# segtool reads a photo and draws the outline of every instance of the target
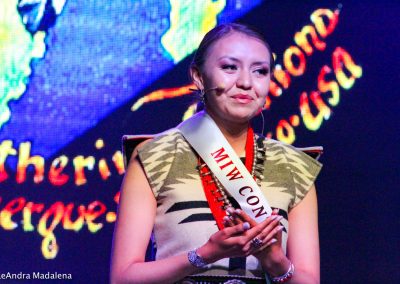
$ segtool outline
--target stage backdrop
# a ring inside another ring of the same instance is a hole
[[[107,283],[112,236],[124,167],[121,149],[122,134],[152,134],[171,128],[192,114],[195,98],[188,89],[191,85],[187,71],[192,55],[205,33],[219,23],[238,21],[255,26],[265,34],[273,49],[277,62],[264,113],[266,124],[263,130],[260,117],[254,119],[255,131],[296,146],[324,145],[325,152],[321,160],[325,166],[317,182],[319,205],[322,283],[395,283],[399,279],[399,219],[395,217],[399,199],[399,127],[398,120],[399,98],[399,5],[397,1],[287,1],[219,0],[186,1],[174,0],[113,0],[0,0],[0,280],[44,278],[70,279],[74,282]]]

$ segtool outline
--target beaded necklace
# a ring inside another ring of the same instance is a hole
[[[208,203],[219,228],[220,229],[224,228],[223,223],[223,217],[227,215],[225,210],[229,207],[233,207],[225,189],[220,182],[210,170],[210,169],[199,156],[198,163],[198,169],[202,181],[203,187]],[[249,126],[247,133],[246,144],[245,149],[246,153],[245,162],[246,169],[251,173],[259,187],[264,177],[263,175],[265,159],[265,147],[263,142],[265,138],[261,136],[257,138],[254,134],[253,129]]]

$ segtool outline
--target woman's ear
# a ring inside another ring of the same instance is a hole
[[[192,66],[190,69],[190,75],[194,83],[198,89],[199,90],[203,90],[204,88],[203,79],[200,71],[198,67]]]

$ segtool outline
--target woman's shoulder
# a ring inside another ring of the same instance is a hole
[[[322,154],[323,148],[322,146],[301,147],[297,147],[293,145],[287,144],[287,143],[270,138],[264,138],[264,144],[266,148],[266,152],[274,155],[280,153],[285,154],[286,158],[295,159],[307,160],[309,162],[318,165],[322,165],[318,160],[319,156]]]
[[[309,154],[310,150],[312,152],[320,149],[323,147],[313,147],[299,148],[277,140],[266,138],[264,142],[266,146],[266,159],[269,172],[273,169],[278,169],[279,174],[285,172],[289,173],[289,184],[292,184],[292,189],[293,199],[289,206],[291,208],[295,206],[302,200],[312,187],[312,186],[320,172],[323,165]]]
[[[288,151],[299,151],[298,148],[290,144],[288,144],[284,142],[270,138],[264,138],[264,142],[267,147],[272,148],[282,149]]]
[[[178,140],[183,139],[183,137],[179,130],[175,128],[172,128],[165,131],[153,135],[148,139],[139,144],[137,148],[139,152],[140,151],[145,151],[151,149],[155,150],[153,148],[162,145],[165,147],[172,146],[174,146]]]
[[[270,138],[262,137],[267,156],[269,156],[273,155],[273,156],[281,154],[286,156],[289,155],[298,154],[299,150],[295,147],[292,145],[285,143],[281,141]],[[260,137],[262,136],[257,136]]]
[[[191,148],[179,130],[175,128],[171,128],[161,133],[156,134],[149,139],[145,141],[137,147],[137,152],[139,156],[142,160],[151,160],[155,158],[158,159],[163,156],[174,156],[180,153],[191,152]]]
[[[155,195],[158,197],[159,191],[167,180],[176,159],[181,156],[182,153],[190,152],[191,148],[178,130],[174,128],[155,135],[150,139],[145,142],[137,149],[138,157],[145,172],[150,185]]]

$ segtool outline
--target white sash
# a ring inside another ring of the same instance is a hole
[[[224,187],[239,204],[247,214],[258,222],[262,221],[271,215],[272,211],[266,199],[255,181],[223,135],[218,127],[211,117],[206,112],[202,111],[180,124],[177,128],[205,162]]]

